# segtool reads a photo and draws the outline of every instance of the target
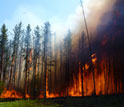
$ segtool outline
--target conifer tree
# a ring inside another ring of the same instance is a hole
[[[5,24],[3,24],[1,29],[0,40],[0,77],[3,82],[5,78],[6,69],[5,71],[5,59],[7,51],[7,29]]]

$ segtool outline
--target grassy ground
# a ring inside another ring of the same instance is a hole
[[[10,98],[7,102],[7,99],[1,99],[0,106],[1,107],[124,107],[124,95],[115,95],[117,96],[113,95],[115,96],[100,96],[98,97],[94,96],[90,97],[78,98],[61,98],[49,99],[43,100],[45,99],[34,99],[36,100],[26,99],[28,100],[21,99],[13,101],[10,101]]]

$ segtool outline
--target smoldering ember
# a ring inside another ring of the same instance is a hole
[[[98,25],[95,25],[95,30],[91,28],[94,27],[94,24],[90,26],[90,21],[92,24],[94,20],[96,24],[98,20],[88,18],[91,16],[87,14],[86,6],[81,5],[81,10],[80,21],[76,23],[80,26],[76,28],[77,33],[73,32],[71,29],[67,31],[66,35],[62,40],[58,40],[59,36],[57,34],[59,33],[53,33],[52,29],[52,25],[50,22],[46,22],[42,27],[36,26],[33,31],[29,23],[25,30],[23,27],[23,23],[16,24],[16,25],[10,34],[9,31],[4,23],[1,28],[0,41],[0,74],[1,84],[3,84],[0,88],[3,89],[0,98],[49,98],[68,97],[66,96],[75,97],[90,96],[95,95],[97,96],[102,95],[124,94],[124,61],[124,20],[124,0],[112,0],[115,1],[113,5],[109,11],[103,12],[99,19]],[[93,9],[91,14],[96,14]],[[13,37],[9,38],[12,33]],[[81,22],[82,24],[78,23]]]

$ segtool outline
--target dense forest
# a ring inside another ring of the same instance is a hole
[[[13,32],[9,33],[7,28],[4,23],[1,28],[0,39],[0,80],[4,82],[6,87],[0,98],[7,98],[11,97],[16,98],[46,98],[55,97],[78,96],[83,96],[113,94],[119,94],[124,92],[124,78],[123,80],[124,72],[124,62],[123,64],[124,56],[124,29],[124,22],[123,24],[124,15],[123,11],[124,7],[124,3],[121,0],[116,3],[112,12],[110,13],[105,13],[101,20],[101,24],[97,28],[97,32],[88,38],[87,34],[83,28],[78,35],[74,35],[71,30],[68,30],[66,35],[64,39],[60,42],[56,39],[56,33],[51,31],[51,26],[49,22],[44,23],[43,27],[38,26],[34,29],[31,28],[30,23],[24,30],[22,22],[14,26]],[[109,14],[113,14],[108,24],[103,25],[105,19]]]

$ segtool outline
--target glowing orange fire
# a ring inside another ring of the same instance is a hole
[[[30,98],[30,95],[28,94],[26,94],[26,98]]]
[[[51,98],[60,97],[60,95],[55,93],[49,93],[48,86],[48,73],[46,73],[46,98]],[[42,95],[41,94],[41,96],[42,96]]]
[[[69,96],[82,96],[82,89],[81,76],[81,70],[78,75],[78,84],[75,82],[77,81],[75,76],[73,76],[74,84],[72,87],[69,87]],[[77,89],[77,87],[78,87],[78,88]]]
[[[95,64],[97,60],[96,54],[92,54],[91,56],[92,60],[92,63]]]
[[[1,98],[23,98],[22,94],[18,92],[13,89],[12,90],[8,90],[5,88],[0,97]],[[26,98],[30,98],[30,95],[26,94]]]
[[[14,90],[7,90],[6,87],[0,97],[1,98],[23,98],[23,96],[21,94]]]

